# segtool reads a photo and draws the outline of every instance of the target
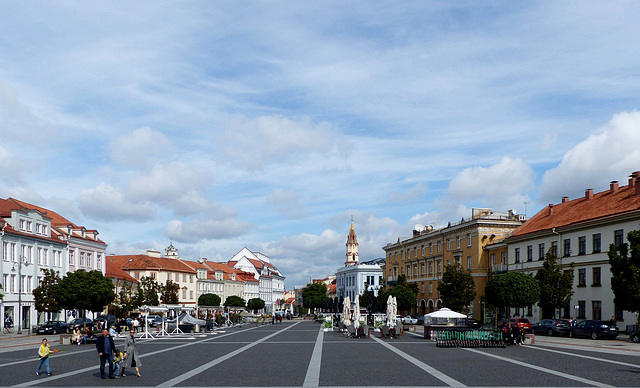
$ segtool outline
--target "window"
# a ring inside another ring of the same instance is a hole
[[[69,264],[70,266],[74,266],[75,265],[74,258],[74,253],[71,249],[69,252]]]
[[[580,268],[578,271],[578,287],[585,287],[586,285],[586,269],[584,268]]]
[[[432,254],[433,254],[433,245],[430,241],[429,246],[429,253]]]
[[[623,309],[615,305],[614,308],[614,318],[618,321],[623,321],[624,319]]]
[[[81,267],[85,265],[85,256],[84,252],[80,252],[80,260],[79,264]]]
[[[182,279],[182,280],[185,284],[187,280],[186,279],[186,274],[183,274]]]
[[[425,254],[425,248],[423,244],[421,247],[421,256],[424,256]]]
[[[425,289],[424,284],[423,282],[421,286],[422,294],[424,294]]]
[[[151,279],[156,279],[156,273],[152,272],[150,275]]]
[[[167,278],[168,282],[170,280],[172,280],[172,275],[171,273],[167,273]]]
[[[594,267],[592,270],[593,277],[592,282],[593,280],[592,286],[596,286],[597,287],[601,286],[601,268],[599,267]]]
[[[460,244],[461,246],[460,242],[461,238],[460,240],[460,236],[457,236],[456,241],[456,248],[459,249],[460,249]]]
[[[545,256],[545,245],[544,243],[540,243],[538,247],[539,255],[539,260],[544,260]]]
[[[580,300],[578,301],[578,305],[577,318],[580,319],[586,319],[586,301],[582,300]]]
[[[102,255],[101,254],[97,254],[96,259],[96,265],[97,269],[101,269],[102,257]]]
[[[431,283],[429,283],[429,293],[433,293],[433,284]]]
[[[22,257],[24,257],[28,263],[33,264],[33,255],[32,257],[33,251],[33,247],[31,246],[26,245],[22,245],[21,248],[22,253]]]
[[[527,248],[527,261],[530,262],[533,260],[533,247],[532,245],[528,245]]]
[[[190,283],[193,283],[193,275],[189,275]]]
[[[193,291],[189,291],[190,295],[190,299],[193,299],[194,297]]]
[[[438,253],[442,252],[441,251],[441,241],[439,241],[437,242],[438,248]]]
[[[472,243],[471,234],[467,234],[467,246],[470,247],[471,247]]]
[[[496,256],[495,254],[491,254],[490,257],[491,265],[496,265]]]
[[[558,256],[558,245],[556,241],[552,241],[551,246],[551,250],[552,254],[556,257]]]
[[[20,219],[19,224],[19,229],[23,231],[31,232],[32,230],[32,221],[25,219]]]
[[[88,252],[86,254],[86,266],[91,268],[92,264],[91,258],[92,254]]]
[[[431,261],[429,264],[429,271],[428,269],[429,275],[431,275],[433,274],[433,264]]]
[[[447,247],[447,251],[450,251],[450,241],[448,238],[446,241]]]
[[[617,230],[615,231],[614,232],[614,243],[616,248],[619,248],[624,242],[623,230]]]
[[[134,275],[135,279],[140,279],[140,273],[138,272],[134,272]]]
[[[182,299],[186,299],[186,288],[187,287],[183,288],[182,293]]]
[[[423,262],[421,265],[421,274],[424,275],[425,275],[425,265]]]
[[[597,320],[601,320],[602,318],[601,310],[602,306],[601,301],[592,301],[592,319]]]
[[[47,266],[49,265],[48,254],[48,249],[43,249],[43,265]]]
[[[469,256],[467,258],[467,268],[470,269],[471,269],[472,263],[472,258],[473,257]]]
[[[565,258],[566,257],[570,256],[571,252],[571,240],[569,239],[565,239],[564,242],[564,250],[563,254]]]
[[[438,273],[441,273],[442,271],[442,261],[439,260],[437,263],[437,269]]]
[[[578,255],[585,255],[586,253],[586,236],[582,236],[580,237],[579,238],[579,250]]]
[[[595,234],[594,234],[592,239],[593,247],[593,253],[600,253],[601,251],[601,234],[599,233]]]
[[[515,263],[519,263],[520,261],[520,248],[515,248]]]
[[[505,252],[503,252],[501,256],[501,264],[507,264],[507,253]]]

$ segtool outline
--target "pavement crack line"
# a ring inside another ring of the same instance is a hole
[[[255,329],[256,327],[246,329],[235,332],[232,332],[214,337],[205,339],[176,346],[171,348],[167,348],[141,355],[140,358],[149,357],[158,354],[201,343],[228,336]],[[51,381],[68,377],[83,373],[89,372],[99,367],[99,365],[84,368],[65,373],[48,376],[47,381]],[[16,387],[23,387],[36,385],[42,383],[42,379],[37,379],[31,381],[25,382],[18,384],[12,386]],[[21,362],[34,362],[32,359],[20,361]],[[155,341],[153,340],[146,340],[142,342]],[[90,352],[95,352],[95,349]]]
[[[176,377],[156,386],[157,387],[172,387],[200,373],[249,349],[287,330],[296,326],[303,321],[299,321],[283,329],[269,335],[254,342],[244,346],[224,356],[218,358]]]
[[[561,372],[534,365],[500,356],[495,355],[480,351],[480,350],[468,348],[462,348],[465,350],[483,355],[488,357],[492,357],[500,360],[540,371],[575,381],[583,383],[600,387],[614,387],[601,382],[600,382]]]
[[[319,387],[320,374],[322,357],[322,352],[324,336],[324,330],[321,325],[315,344],[310,362],[307,371],[303,385],[303,387]]]
[[[408,354],[407,354],[385,342],[375,337],[371,337],[372,339],[413,364],[448,385],[454,387],[465,387],[467,386],[445,374]]]

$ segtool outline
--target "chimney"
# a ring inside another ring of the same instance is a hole
[[[619,188],[619,182],[617,181],[614,181],[610,182],[610,193],[613,194],[617,192]]]
[[[553,209],[554,205],[553,204],[549,204],[548,210],[549,208],[549,214],[547,215],[552,216],[553,214]]]
[[[563,196],[562,199],[562,203],[565,203],[569,201],[569,197],[565,196]]]
[[[593,197],[593,189],[586,189],[585,194],[585,199],[588,200],[592,199]]]
[[[640,175],[640,171],[635,171],[637,172],[633,172],[629,177],[629,187],[630,189],[635,187],[635,182],[636,184],[637,179]]]
[[[640,180],[636,180],[635,185],[635,194],[638,195],[640,194]]]

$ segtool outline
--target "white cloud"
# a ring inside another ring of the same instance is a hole
[[[122,191],[116,187],[101,182],[97,187],[83,190],[78,194],[77,202],[83,213],[89,217],[99,220],[108,221],[128,220],[139,221],[143,221],[151,219],[156,216],[156,208],[150,201],[132,201],[126,197]]]
[[[389,201],[393,202],[402,203],[415,203],[419,201],[422,196],[428,192],[427,184],[422,183],[418,183],[404,192],[394,192],[389,195]]]
[[[344,156],[348,153],[346,141],[328,123],[314,123],[308,118],[297,121],[288,118],[276,116],[263,116],[253,120],[237,117],[229,123],[228,127],[219,139],[224,145],[224,157],[238,167],[250,170],[262,170],[266,164],[278,162],[291,162],[298,158],[304,158],[306,154],[338,154]]]
[[[450,183],[447,192],[448,196],[447,200],[457,203],[471,203],[476,207],[492,207],[502,210],[516,208],[522,205],[526,198],[522,193],[529,191],[534,187],[534,173],[532,168],[523,160],[519,158],[513,159],[505,155],[500,162],[488,167],[474,167],[466,168],[455,176]]]
[[[233,219],[214,219],[208,217],[198,219],[185,221],[179,220],[173,220],[168,223],[165,232],[166,236],[176,241],[186,243],[195,243],[203,240],[216,239],[224,239],[236,237],[243,235],[249,231],[251,227],[249,223]]]
[[[294,219],[300,219],[306,217],[306,211],[300,194],[294,191],[279,189],[275,189],[266,197],[266,203],[274,208],[278,214],[285,218]]]
[[[578,144],[567,152],[558,166],[547,171],[542,178],[539,199],[543,202],[558,203],[563,195],[573,198],[583,195],[585,189],[590,188],[597,190],[605,189],[611,180],[620,180],[622,185],[626,184],[625,178],[631,173],[640,169],[640,111],[618,113],[604,126],[597,132]]]
[[[170,154],[172,148],[169,139],[162,133],[158,131],[154,131],[148,127],[144,127],[135,130],[128,134],[115,138],[110,145],[110,150],[113,160],[122,166],[132,168],[138,168],[156,162],[158,159],[165,158]]]

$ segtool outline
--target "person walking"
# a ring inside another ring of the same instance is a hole
[[[49,363],[50,347],[46,338],[44,338],[39,348],[38,353],[40,361],[35,375],[41,375],[41,366],[45,365],[46,372],[48,376],[51,376],[50,366]]]
[[[120,350],[116,349],[114,352],[114,372],[115,378],[120,378],[121,370],[121,364],[123,360],[123,354]]]
[[[105,363],[108,362],[109,364],[109,378],[114,380],[114,371],[113,358],[115,349],[115,345],[113,339],[109,334],[108,330],[104,328],[102,336],[97,338],[96,343],[96,347],[98,354],[100,357],[100,374],[102,379],[106,379],[105,372]]]
[[[121,376],[126,376],[125,369],[133,367],[136,371],[136,377],[141,377],[139,371],[139,367],[142,366],[139,356],[137,346],[135,342],[135,330],[131,329],[129,336],[125,336],[124,351],[124,361],[122,365],[122,372]]]

